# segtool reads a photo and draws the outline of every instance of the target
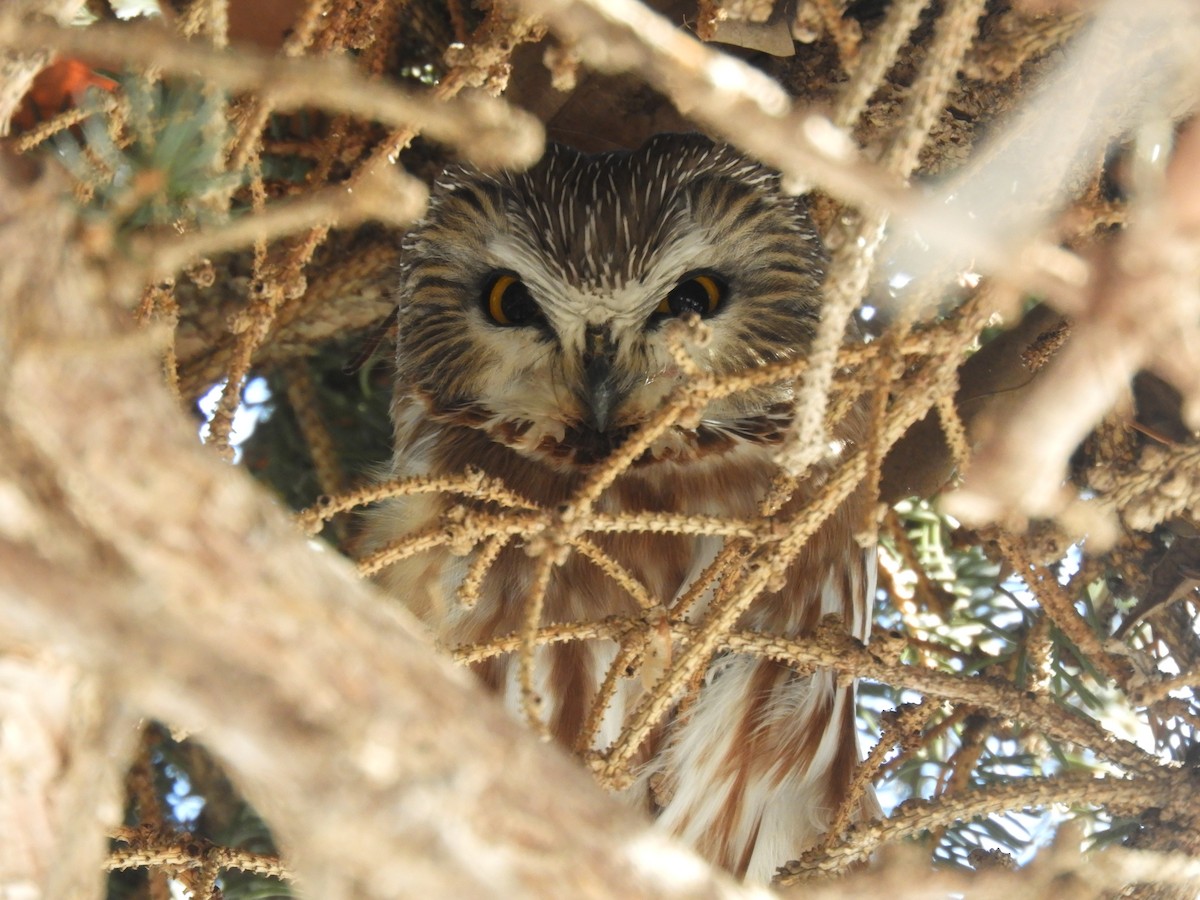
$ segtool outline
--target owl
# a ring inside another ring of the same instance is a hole
[[[700,371],[720,379],[805,355],[819,320],[825,254],[801,202],[781,191],[779,175],[731,148],[698,135],[659,135],[636,150],[587,155],[554,144],[528,172],[492,174],[452,167],[436,184],[427,217],[405,238],[399,288],[393,476],[453,476],[476,468],[544,509],[555,510],[683,383]],[[709,662],[695,693],[674,708],[639,748],[634,781],[622,793],[716,865],[759,882],[818,840],[844,797],[857,759],[854,683],[823,669],[808,675],[750,654],[719,653]],[[793,417],[794,384],[783,382],[718,398],[650,443],[599,497],[595,510],[611,514],[642,512],[754,518],[779,471],[775,458]],[[472,604],[459,603],[457,594],[479,552],[441,546],[409,556],[378,574],[380,583],[424,620],[442,645],[453,648],[519,632],[535,565],[528,547],[514,540],[494,558]],[[861,640],[869,633],[874,557],[853,538],[860,503],[851,499],[814,534],[778,589],[762,596],[742,615],[737,627],[789,637],[802,636],[833,613]],[[544,729],[566,748],[600,754],[616,739],[646,684],[620,673],[589,746],[579,747],[581,731],[619,649],[616,641],[600,638],[540,646],[531,667]],[[594,543],[643,585],[666,614],[724,546],[720,536],[632,532],[595,534]],[[541,624],[589,622],[643,614],[628,590],[577,552],[557,562],[545,591]],[[364,553],[437,526],[460,500],[423,493],[389,500],[370,515]],[[515,652],[475,664],[479,677],[515,711],[523,705]],[[694,367],[681,366],[668,341],[673,320],[700,318],[707,338],[688,350]],[[799,509],[824,474],[818,466],[782,510]],[[703,617],[708,594],[673,618],[681,626]],[[843,446],[860,438],[853,420],[836,436]]]

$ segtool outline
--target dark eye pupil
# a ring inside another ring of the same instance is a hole
[[[505,289],[501,299],[501,307],[505,317],[513,324],[522,324],[533,320],[541,313],[524,282],[516,281]]]
[[[667,302],[672,314],[677,316],[689,312],[694,312],[704,316],[709,312],[709,296],[704,287],[696,279],[691,279],[676,286],[667,294]]]

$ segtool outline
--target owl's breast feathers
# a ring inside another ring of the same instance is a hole
[[[626,794],[713,862],[761,881],[818,839],[847,790],[858,757],[854,721],[854,685],[825,670],[803,677],[782,665],[748,655],[723,653],[712,660],[699,695],[651,735],[635,760],[640,776]],[[609,515],[665,512],[753,518],[777,468],[770,458],[771,441],[722,435],[732,446],[705,455],[699,432],[680,446],[702,454],[679,464],[667,449],[624,474],[603,496],[596,510]],[[455,596],[478,550],[462,558],[443,546],[405,559],[381,573],[378,580],[424,619],[445,647],[468,646],[520,631],[535,562],[517,540],[496,557],[471,608],[459,604]],[[856,544],[851,530],[857,510],[844,506],[810,539],[779,591],[762,597],[743,615],[739,627],[789,637],[810,633],[825,615],[836,613],[861,640],[868,636],[873,557]],[[517,451],[478,426],[431,419],[420,400],[411,396],[397,404],[397,474],[453,475],[475,466],[545,509],[557,509],[578,489],[588,469]],[[595,697],[621,650],[612,640],[584,640],[544,646],[535,653],[535,684],[551,734],[567,748],[601,752],[613,743],[645,688],[636,674],[617,673],[618,685],[587,746],[578,746]],[[712,536],[627,532],[585,535],[643,585],[667,610],[715,557],[724,541]],[[580,553],[574,553],[555,570],[544,599],[542,624],[598,622],[613,616],[636,621],[644,612],[627,591]],[[436,524],[461,501],[420,496],[391,500],[372,516],[364,549],[371,550]],[[505,653],[476,666],[478,674],[517,713],[521,708],[515,655]],[[701,622],[709,593],[685,620]]]

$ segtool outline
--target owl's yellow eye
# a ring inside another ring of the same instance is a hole
[[[499,273],[491,279],[485,291],[484,301],[488,314],[495,323],[504,326],[520,326],[540,322],[543,318],[541,310],[532,297],[526,285],[516,275],[509,273]]]
[[[703,317],[709,316],[718,310],[726,291],[726,285],[716,277],[704,274],[698,274],[684,279],[668,292],[656,309],[656,314],[663,315],[678,316],[693,311]]]

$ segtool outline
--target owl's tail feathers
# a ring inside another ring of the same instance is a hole
[[[693,709],[673,724],[668,745],[643,776],[659,810],[659,822],[714,863],[750,881],[768,882],[778,867],[818,842],[846,794],[858,756],[853,683],[838,684],[833,673],[824,670],[803,677],[778,664],[743,656],[728,656],[717,662]],[[870,819],[873,810],[864,806],[859,815]],[[873,795],[863,803],[877,808]]]

